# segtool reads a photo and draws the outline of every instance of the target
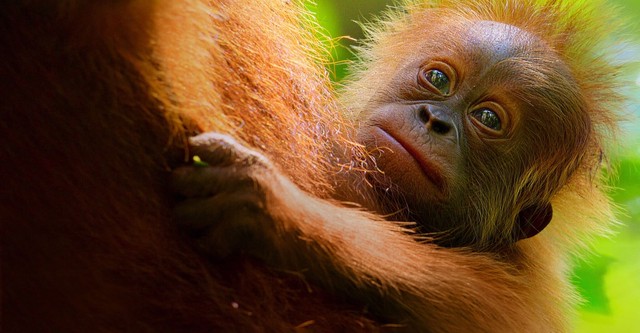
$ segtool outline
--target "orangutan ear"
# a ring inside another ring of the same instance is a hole
[[[544,229],[548,225],[552,218],[553,212],[551,204],[547,202],[536,205],[526,207],[520,211],[516,219],[516,225],[514,229],[514,237],[516,241],[523,239],[532,237],[536,235]]]

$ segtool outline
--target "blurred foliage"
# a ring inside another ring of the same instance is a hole
[[[576,325],[576,332],[640,332],[640,22],[640,0],[607,0],[610,5],[620,7],[620,12],[627,16],[629,23],[628,36],[636,43],[624,46],[620,61],[632,64],[632,70],[627,73],[629,84],[626,91],[630,98],[628,109],[629,119],[623,126],[624,131],[612,162],[616,166],[617,176],[613,184],[612,196],[620,208],[619,216],[621,223],[614,236],[597,241],[592,251],[585,260],[578,263],[573,273],[572,280],[584,299]],[[346,62],[354,60],[352,48],[362,36],[362,30],[357,22],[367,22],[393,2],[389,0],[353,0],[349,1],[329,0],[317,0],[308,7],[317,14],[318,19],[329,35],[333,37],[333,63],[329,66],[337,81],[344,77],[347,69]]]

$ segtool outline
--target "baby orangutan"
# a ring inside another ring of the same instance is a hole
[[[194,232],[203,248],[218,258],[240,251],[264,260],[270,267],[301,272],[311,280],[349,299],[357,299],[386,321],[403,325],[408,332],[500,332],[559,332],[568,330],[567,313],[573,304],[563,265],[584,230],[595,232],[599,217],[608,217],[608,203],[598,188],[604,126],[613,126],[615,117],[607,103],[619,101],[611,79],[616,70],[595,54],[598,41],[584,40],[600,22],[576,6],[556,1],[485,1],[467,2],[443,1],[437,5],[408,5],[406,15],[397,14],[374,32],[360,69],[345,93],[346,104],[357,117],[351,137],[373,154],[378,172],[349,171],[336,174],[334,200],[321,199],[304,191],[282,174],[266,155],[241,145],[229,136],[210,132],[191,139],[192,152],[209,165],[183,166],[174,172],[173,184],[177,192],[186,199],[175,208],[178,221]],[[336,148],[340,163],[358,165],[357,157]],[[415,228],[386,221],[382,216],[415,223]],[[546,233],[533,238],[548,225],[554,215],[553,224]],[[346,202],[357,202],[361,210]]]

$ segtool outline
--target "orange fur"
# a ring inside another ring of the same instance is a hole
[[[276,1],[152,1],[140,0],[99,2],[79,1],[17,1],[1,5],[0,42],[8,51],[0,55],[1,96],[1,185],[3,332],[220,331],[289,331],[298,326],[326,330],[373,330],[373,325],[355,308],[343,305],[314,288],[311,294],[303,281],[293,276],[278,277],[251,261],[211,264],[192,249],[170,220],[172,199],[166,187],[170,167],[185,161],[184,139],[196,130],[222,130],[268,151],[305,188],[321,195],[329,186],[322,177],[311,176],[308,169],[327,170],[325,146],[317,144],[341,133],[338,113],[324,112],[335,107],[326,77],[314,46],[312,31],[300,28],[312,24],[297,2]],[[288,158],[293,151],[308,157],[297,161]]]
[[[0,55],[1,98],[0,153],[2,242],[3,332],[45,331],[288,331],[309,328],[320,331],[373,331],[378,327],[355,306],[313,289],[310,294],[303,280],[274,274],[251,260],[213,264],[195,252],[171,221],[172,198],[165,185],[170,168],[185,161],[185,138],[197,131],[225,132],[264,152],[302,188],[318,197],[329,198],[335,185],[330,178],[339,167],[333,158],[334,145],[359,154],[360,147],[351,141],[351,121],[342,117],[321,64],[322,52],[314,46],[311,22],[297,2],[266,0],[251,1],[141,0],[103,2],[73,1],[16,1],[0,6],[0,43],[7,50]],[[592,13],[560,1],[507,1],[515,17],[499,1],[438,2],[464,18],[485,17],[522,25],[543,37],[568,63],[588,111],[594,133],[585,144],[589,153],[573,162],[577,170],[553,180],[549,194],[556,210],[550,231],[518,244],[518,250],[504,255],[510,262],[498,262],[494,255],[443,249],[415,242],[396,226],[370,214],[366,223],[339,227],[322,234],[320,250],[327,264],[339,261],[347,264],[348,281],[335,280],[365,291],[364,297],[398,306],[404,313],[388,313],[388,318],[408,318],[409,327],[446,331],[481,329],[475,323],[494,330],[566,331],[574,297],[566,281],[568,258],[586,237],[604,232],[611,217],[608,200],[602,193],[598,165],[606,130],[615,122],[607,100],[618,100],[608,73],[610,68],[597,52],[601,36],[591,28],[604,26]],[[392,56],[407,46],[388,45],[387,37],[413,29],[411,18],[419,16],[425,5],[410,3],[409,15],[385,25],[388,32],[374,31],[379,52],[366,54],[365,69],[344,99],[353,106],[368,98],[370,90],[359,83],[373,87],[395,63]],[[314,234],[319,226],[305,225],[305,232]],[[299,216],[283,216],[293,224]],[[389,265],[399,265],[403,270],[388,270]],[[307,213],[324,212],[324,205]],[[531,179],[542,177],[532,169]],[[345,236],[354,243],[340,242]],[[333,276],[328,268],[320,273]],[[389,254],[384,248],[400,250]]]

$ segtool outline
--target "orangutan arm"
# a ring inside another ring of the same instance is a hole
[[[300,271],[311,280],[338,293],[367,303],[374,312],[386,314],[386,320],[406,326],[408,331],[451,331],[470,328],[479,331],[529,331],[543,325],[544,320],[523,318],[527,310],[525,286],[515,269],[487,255],[462,250],[440,248],[431,243],[419,243],[403,228],[373,214],[314,197],[302,191],[274,167],[267,158],[238,144],[230,137],[214,133],[202,135],[192,139],[193,153],[209,165],[181,167],[174,172],[173,183],[177,192],[187,198],[176,207],[176,219],[196,236],[196,240],[205,251],[215,257],[224,257],[235,252],[242,252],[261,259],[277,269]]]

